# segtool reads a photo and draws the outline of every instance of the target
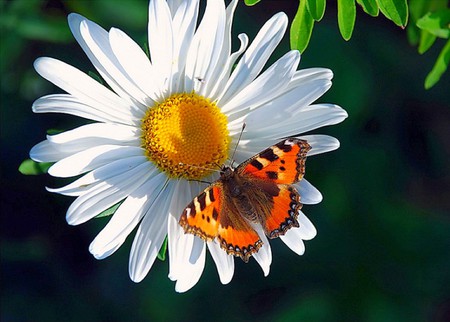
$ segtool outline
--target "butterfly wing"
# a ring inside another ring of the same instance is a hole
[[[245,219],[241,216],[228,196],[224,196],[223,182],[219,180],[207,188],[199,195],[184,209],[179,222],[186,233],[190,233],[198,236],[206,241],[210,241],[217,237],[222,248],[229,254],[240,257],[247,263],[250,256],[257,251],[262,246],[262,242],[259,236]]]
[[[278,184],[290,184],[298,182],[303,178],[305,171],[306,154],[311,148],[307,141],[295,138],[288,138],[270,147],[251,158],[239,165],[236,171],[243,176],[249,176],[272,182]]]
[[[207,241],[214,239],[218,235],[219,221],[219,214],[221,209],[222,197],[222,188],[220,182],[218,182],[206,188],[203,192],[193,199],[193,200],[184,210],[180,218],[179,223],[184,229],[186,233],[194,234]]]
[[[305,173],[305,168],[306,154],[311,148],[307,141],[294,138],[288,138],[270,147],[239,165],[236,171],[265,193],[265,198],[264,203],[272,205],[269,209],[260,205],[254,205],[258,212],[260,222],[266,234],[270,238],[275,238],[286,233],[292,227],[300,227],[297,220],[298,212],[302,206],[299,193],[292,184],[301,180]]]

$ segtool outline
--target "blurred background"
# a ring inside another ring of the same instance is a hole
[[[65,212],[73,199],[48,193],[44,186],[59,187],[63,183],[47,175],[23,176],[17,170],[32,146],[44,139],[47,129],[69,129],[86,122],[72,116],[52,114],[32,114],[30,105],[37,97],[61,91],[38,76],[31,65],[37,57],[48,56],[58,58],[87,72],[94,69],[71,35],[66,20],[67,13],[78,12],[108,29],[113,26],[124,30],[140,44],[146,43],[147,0],[122,1],[1,0],[1,120],[1,321],[8,321],[318,321],[450,321],[450,91],[449,72],[432,90],[424,91],[423,82],[444,43],[439,43],[422,57],[407,41],[406,32],[383,17],[370,18],[358,6],[355,31],[349,43],[343,40],[338,31],[335,3],[328,1],[324,19],[315,26],[310,45],[303,55],[299,68],[328,67],[335,72],[333,87],[320,101],[336,103],[348,110],[349,118],[342,124],[313,131],[334,136],[340,140],[342,148],[332,153],[310,157],[306,176],[322,193],[325,199],[319,204],[302,208],[318,229],[318,237],[306,243],[306,253],[302,256],[295,255],[279,240],[272,241],[273,261],[270,275],[266,278],[254,260],[247,264],[237,259],[233,282],[224,286],[220,284],[215,266],[209,254],[203,275],[198,284],[186,294],[175,294],[174,285],[168,278],[168,261],[157,261],[143,282],[136,284],[128,278],[128,259],[132,237],[110,258],[97,262],[88,251],[88,245],[109,219],[99,218],[77,227],[66,225]],[[292,21],[298,1],[263,1],[252,8],[239,3],[233,33],[246,32],[252,39],[265,21],[278,11],[285,11]],[[282,56],[289,48],[288,33],[271,61]]]

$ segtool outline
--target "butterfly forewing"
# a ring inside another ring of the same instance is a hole
[[[306,154],[311,148],[309,144],[304,140],[293,138],[288,138],[270,147],[241,164],[236,170],[244,175],[270,181],[279,184],[291,184],[297,182],[302,179],[305,172],[305,168]]]
[[[220,182],[207,188],[190,203],[184,210],[179,221],[181,226],[184,228],[185,232],[194,234],[205,240],[211,240],[217,237],[219,225],[219,214],[221,209],[222,197],[222,191],[220,183]]]

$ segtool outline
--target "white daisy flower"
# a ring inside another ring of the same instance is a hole
[[[102,259],[114,253],[123,243],[134,228],[139,225],[132,245],[129,262],[129,274],[133,281],[140,282],[150,270],[167,234],[169,257],[169,278],[175,282],[177,292],[184,292],[196,284],[203,272],[207,247],[216,265],[221,283],[229,283],[234,273],[234,257],[223,250],[216,241],[205,242],[194,235],[185,234],[178,222],[183,209],[206,186],[203,182],[218,179],[217,166],[226,163],[235,148],[234,160],[239,163],[266,148],[280,139],[343,121],[348,115],[341,107],[331,104],[311,104],[331,87],[332,71],[322,68],[297,70],[300,58],[299,51],[289,51],[266,70],[262,70],[286,31],[288,20],[284,13],[278,13],[266,22],[250,45],[246,34],[239,34],[240,49],[231,53],[231,30],[234,12],[238,1],[234,0],[225,8],[224,0],[208,0],[202,20],[197,25],[199,2],[190,0],[150,0],[148,30],[149,58],[141,48],[121,30],[112,28],[108,31],[78,14],[69,14],[68,21],[72,33],[108,87],[104,86],[80,70],[56,59],[45,57],[36,60],[34,67],[40,75],[68,93],[47,95],[36,100],[32,108],[35,113],[67,113],[94,121],[88,124],[59,134],[47,136],[46,140],[33,147],[30,153],[32,159],[39,162],[55,162],[48,172],[55,177],[83,176],[66,186],[48,191],[76,197],[67,212],[67,222],[72,225],[84,223],[112,206],[122,202],[108,223],[90,245],[89,250],[95,258]],[[301,211],[299,217],[300,227],[291,229],[280,239],[300,256],[304,251],[303,241],[315,237],[316,229]],[[303,136],[311,146],[308,156],[330,151],[340,147],[337,139],[324,135]],[[271,248],[262,231],[260,236],[264,244],[253,257],[267,276],[272,259]],[[297,186],[304,204],[315,204],[322,200],[320,192],[304,179]],[[238,139],[244,122],[248,125],[238,143]]]

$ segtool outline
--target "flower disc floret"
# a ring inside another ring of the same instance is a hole
[[[227,159],[230,142],[229,133],[227,127],[227,118],[214,103],[193,92],[175,94],[166,99],[161,103],[149,108],[142,122],[142,144],[145,149],[148,158],[170,177],[175,178],[180,177],[191,180],[200,180],[209,174]]]

